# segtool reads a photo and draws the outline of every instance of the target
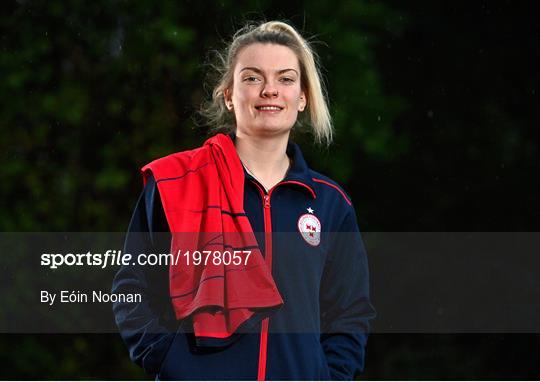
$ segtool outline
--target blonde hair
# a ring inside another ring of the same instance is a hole
[[[298,32],[295,28],[285,22],[271,21],[256,25],[248,24],[235,33],[225,52],[221,53],[217,52],[217,62],[214,66],[218,76],[217,83],[212,92],[212,99],[201,107],[201,114],[205,117],[211,126],[215,126],[216,130],[234,130],[235,124],[233,116],[225,106],[224,93],[226,89],[232,88],[234,68],[238,54],[244,48],[255,43],[284,45],[294,51],[298,59],[301,73],[301,86],[307,98],[307,109],[309,113],[309,121],[312,127],[316,142],[331,144],[333,133],[332,122],[327,103],[324,85],[321,80],[321,75],[316,56],[310,45]]]

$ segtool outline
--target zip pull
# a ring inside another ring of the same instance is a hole
[[[265,196],[264,194],[264,207],[266,208],[270,208],[270,197],[267,193]]]

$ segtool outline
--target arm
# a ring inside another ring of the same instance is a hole
[[[174,332],[167,325],[173,326],[174,319],[168,297],[168,266],[151,266],[130,265],[121,267],[113,280],[112,293],[141,293],[142,301],[138,303],[130,302],[114,303],[113,308],[116,322],[123,340],[129,350],[130,358],[147,372],[153,374],[158,372],[162,361],[174,337]],[[165,219],[159,198],[155,204],[156,192],[156,185],[154,179],[150,177],[136,205],[126,236],[123,253],[131,253],[135,257],[141,253],[154,253],[169,252],[167,240],[157,240],[158,236],[154,233],[156,229],[162,232],[168,232]],[[170,242],[170,234],[160,234],[168,237]]]
[[[321,308],[321,323],[322,329],[321,342],[333,380],[351,380],[364,369],[365,348],[369,329],[369,320],[375,316],[375,312],[370,303],[369,294],[369,279],[367,259],[365,249],[361,238],[353,208],[351,206],[340,227],[340,232],[334,233],[336,235],[332,249],[328,256],[323,275],[320,294]]]

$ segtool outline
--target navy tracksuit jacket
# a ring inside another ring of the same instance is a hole
[[[265,229],[267,236],[271,229],[272,273],[285,305],[269,318],[269,333],[265,341],[258,332],[244,334],[230,346],[216,351],[202,351],[193,346],[192,335],[186,330],[188,326],[175,320],[168,293],[168,266],[125,266],[120,269],[113,282],[113,293],[142,293],[143,301],[139,303],[115,303],[113,309],[118,327],[133,361],[160,379],[217,380],[255,380],[262,375],[269,380],[306,380],[352,379],[363,370],[369,319],[374,318],[374,310],[370,304],[367,259],[356,221],[355,212],[347,195],[330,179],[308,168],[297,145],[290,143],[286,152],[293,162],[285,179],[268,192],[246,172],[244,207],[257,238],[262,253],[266,256]],[[166,234],[165,240],[159,240],[160,232],[169,232],[154,179],[149,179],[137,203],[126,238],[124,253],[167,253],[170,249],[170,234]],[[299,224],[304,224],[308,229],[300,233]],[[321,231],[318,241],[316,230]]]

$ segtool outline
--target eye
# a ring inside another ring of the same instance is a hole
[[[258,82],[259,80],[260,79],[256,76],[249,75],[251,76],[247,76],[243,78],[243,82]]]
[[[291,77],[283,77],[279,80],[282,82],[287,84],[291,84],[295,82],[295,79]]]

